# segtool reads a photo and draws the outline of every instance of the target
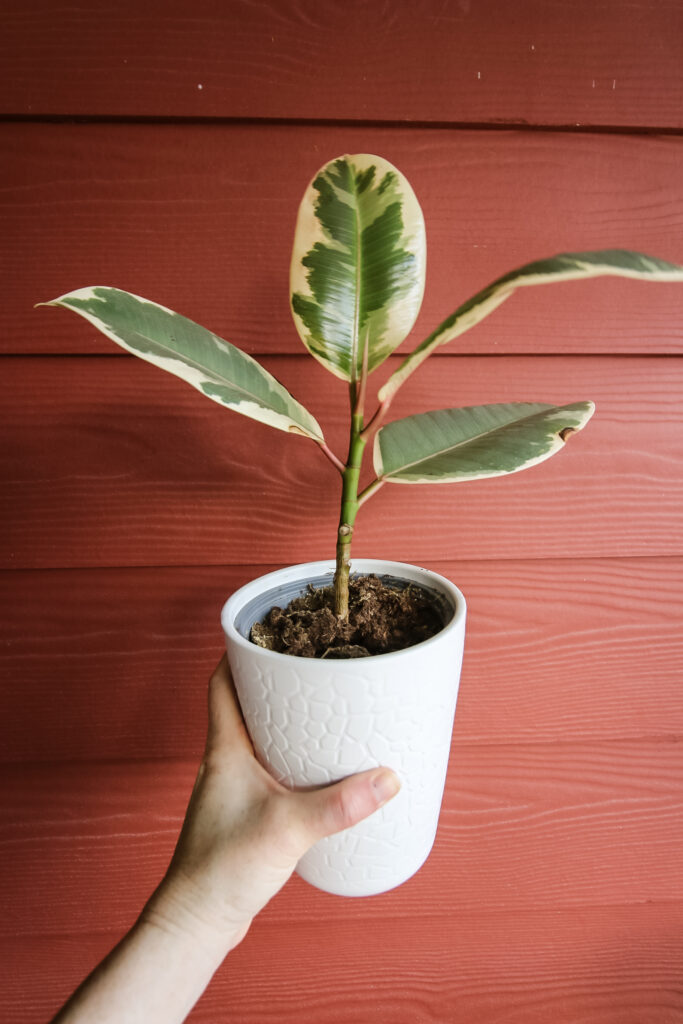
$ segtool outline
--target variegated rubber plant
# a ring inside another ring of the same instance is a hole
[[[432,352],[480,322],[519,287],[609,274],[655,281],[683,281],[683,267],[638,253],[620,250],[563,254],[528,264],[501,277],[462,304],[407,356],[378,392],[378,405],[367,415],[368,377],[395,351],[413,327],[423,297],[427,246],[422,212],[410,184],[398,170],[382,158],[365,154],[336,158],[318,172],[303,197],[298,216],[291,267],[291,305],[295,324],[305,346],[330,372],[348,384],[350,403],[350,438],[346,462],[331,451],[315,418],[258,362],[212,332],[158,304],[112,287],[89,287],[66,294],[48,304],[73,309],[123,348],[179,377],[227,408],[315,442],[342,475],[341,510],[337,536],[335,588],[336,613],[342,618],[348,615],[348,583],[352,534],[358,510],[384,483],[407,484],[458,482],[513,473],[535,465],[560,451],[569,436],[584,427],[595,409],[589,400],[561,406],[534,402],[497,404],[432,411],[385,423],[390,404],[401,385]],[[374,437],[374,480],[359,492],[359,479],[365,446]]]

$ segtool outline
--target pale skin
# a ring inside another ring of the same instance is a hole
[[[53,1024],[181,1024],[197,1001],[226,955],[244,938],[254,917],[288,880],[299,858],[319,839],[353,825],[378,809],[398,792],[400,782],[389,768],[371,769],[329,786],[306,792],[292,792],[272,779],[254,756],[224,656],[209,683],[209,721],[207,743],[173,859],[161,883],[144,908],[135,926],[81,985],[53,1020]]]

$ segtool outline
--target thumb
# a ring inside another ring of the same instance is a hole
[[[400,789],[399,779],[393,771],[387,768],[379,768],[352,775],[334,784],[311,792],[299,794],[303,824],[311,844],[322,838],[350,827],[367,817],[394,797]]]

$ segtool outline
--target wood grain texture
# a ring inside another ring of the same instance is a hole
[[[51,568],[140,565],[283,564],[330,557],[338,516],[336,471],[311,444],[225,411],[179,381],[136,359],[8,359],[2,416],[5,445],[0,464],[6,487],[0,498],[0,520],[5,541],[2,568]],[[395,417],[446,406],[535,399],[561,403],[592,398],[600,410],[590,425],[553,460],[526,473],[458,485],[426,486],[386,485],[360,513],[354,554],[423,563],[457,559],[647,556],[683,554],[683,499],[682,362],[672,358],[488,357],[444,357],[426,364],[400,393],[393,407]],[[264,363],[321,420],[331,447],[345,451],[346,391],[310,359],[274,357]]]
[[[683,264],[683,189],[680,172],[683,139],[583,135],[453,132],[416,129],[235,125],[3,125],[0,130],[4,150],[12,155],[0,173],[0,227],[3,239],[2,271],[13,283],[1,308],[0,350],[6,353],[119,352],[115,345],[63,310],[33,309],[33,305],[90,284],[111,284],[169,305],[252,353],[299,353],[303,351],[289,314],[288,278],[296,212],[307,183],[323,162],[345,152],[380,152],[408,176],[424,209],[428,235],[427,287],[422,313],[404,350],[412,349],[464,300],[508,270],[553,253],[612,247],[637,249]],[[683,353],[683,286],[600,279],[523,290],[450,348],[462,353]]]
[[[414,0],[410,4],[370,5],[357,0],[316,3],[312,0],[284,0],[256,3],[251,0],[177,0],[140,4],[125,0],[113,8],[100,0],[81,8],[60,8],[46,0],[34,0],[27,8],[16,1],[4,4],[0,54],[2,113],[29,114],[358,119],[412,121],[665,126],[680,127],[683,96],[680,73],[681,6],[674,0],[651,0],[631,6],[612,0],[596,5],[589,0],[526,0],[511,7],[488,0]]]
[[[633,742],[620,743],[453,747],[436,844],[426,864],[408,883],[376,899],[351,901],[333,899],[296,879],[269,909],[265,919],[301,927],[323,915],[330,926],[351,916],[361,928],[392,914],[404,918],[424,914],[439,918],[470,914],[670,902],[683,900],[683,876],[680,870],[680,838],[683,825],[683,751],[680,743]],[[105,929],[126,929],[158,883],[172,855],[200,757],[191,762],[168,761],[2,767],[1,886],[4,931],[18,935],[80,934]]]
[[[345,390],[303,354],[288,312],[287,277],[296,210],[305,185],[320,165],[341,152],[380,152],[407,174],[425,211],[429,241],[428,292],[408,350],[464,299],[512,267],[563,250],[629,247],[682,263],[683,7],[678,0],[518,0],[433,0],[377,5],[358,0],[182,0],[56,5],[49,0],[7,0],[0,12],[0,272],[7,283],[0,316],[3,387],[0,457],[0,608],[0,985],[4,1015],[15,1024],[43,1023],[134,921],[172,854],[205,739],[207,678],[223,647],[217,611],[235,587],[279,564],[332,554],[338,478],[311,445],[223,411],[182,384],[125,355],[74,316],[32,305],[89,283],[113,284],[172,306],[256,355],[321,419],[333,449],[345,449]],[[597,416],[559,457],[525,475],[455,487],[385,487],[359,517],[355,553],[428,564],[458,582],[468,598],[468,640],[442,815],[435,848],[423,869],[400,889],[368,900],[337,900],[293,878],[260,916],[188,1020],[219,1024],[673,1024],[683,1022],[683,636],[680,616],[683,552],[683,287],[602,280],[524,291],[416,374],[396,401],[395,416],[446,406],[510,400],[597,401]]]
[[[336,923],[332,940],[329,925],[320,914],[303,925],[257,921],[245,941],[226,960],[188,1021],[192,1024],[215,1024],[233,1019],[248,1024],[294,1019],[301,1024],[365,1024],[371,1018],[398,1024],[548,1024],[678,1024],[683,1014],[680,965],[683,958],[683,911],[680,903],[490,914],[429,915],[412,906],[410,916],[379,915],[370,927],[360,927],[351,909],[361,901],[346,901],[347,918]],[[96,934],[3,940],[0,949],[4,1004],[13,1019],[35,1024],[46,1020],[120,936],[114,931]]]
[[[0,573],[0,604],[3,608],[0,649],[0,759],[9,762],[196,757],[203,747],[206,719],[206,682],[222,651],[218,610],[233,590],[270,567],[248,566],[9,572]],[[683,733],[683,638],[680,627],[680,595],[683,584],[683,559],[665,559],[567,560],[435,563],[432,567],[457,582],[468,600],[467,644],[454,734],[456,745],[625,741],[672,742]]]

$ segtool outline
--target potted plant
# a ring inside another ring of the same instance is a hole
[[[74,310],[123,348],[187,381],[206,396],[232,410],[314,442],[342,476],[335,560],[282,569],[247,585],[228,600],[221,614],[229,658],[243,712],[258,755],[277,778],[294,787],[321,784],[382,762],[396,769],[403,783],[399,795],[368,820],[315,846],[297,866],[302,877],[330,892],[357,896],[380,892],[401,883],[421,866],[433,844],[445,779],[464,640],[465,600],[455,585],[427,570],[394,562],[354,561],[351,581],[351,545],[358,511],[383,485],[461,482],[526,470],[561,450],[569,437],[584,427],[595,409],[589,400],[561,406],[533,401],[437,410],[389,422],[387,416],[398,389],[429,355],[481,321],[519,287],[610,274],[659,281],[683,281],[682,267],[641,254],[619,250],[563,254],[528,264],[493,282],[461,305],[406,357],[379,390],[376,404],[369,406],[368,378],[411,332],[424,290],[426,245],[423,216],[411,186],[396,168],[377,156],[365,154],[335,158],[315,175],[299,208],[291,267],[291,308],[297,329],[307,350],[349,388],[349,448],[345,460],[329,448],[317,420],[257,361],[204,328],[162,306],[111,287],[88,287],[46,303]],[[359,481],[363,458],[372,443],[375,478],[361,490]],[[423,618],[407,641],[397,635],[397,624],[416,610]],[[370,607],[385,610],[379,639]]]

